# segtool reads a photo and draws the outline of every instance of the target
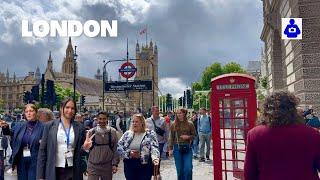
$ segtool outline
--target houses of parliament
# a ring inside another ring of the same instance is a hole
[[[153,90],[145,92],[130,92],[126,95],[124,92],[114,93],[110,93],[106,92],[105,97],[105,110],[112,112],[116,111],[133,112],[140,110],[147,111],[153,104],[157,104],[158,100],[158,50],[157,45],[150,41],[150,43],[145,45],[140,45],[137,41],[136,46],[136,59],[141,59],[136,64],[137,72],[133,80],[153,80]],[[89,110],[102,110],[102,93],[103,81],[102,83],[103,76],[101,70],[98,68],[96,73],[93,78],[78,76],[78,63],[82,63],[77,61],[74,64],[74,51],[71,38],[69,38],[64,58],[60,72],[53,70],[54,58],[51,52],[49,52],[49,56],[47,60],[47,65],[44,71],[45,80],[51,80],[65,87],[73,88],[73,81],[74,67],[76,70],[76,90],[82,95],[86,96],[85,108]],[[0,109],[2,108],[10,111],[23,106],[23,97],[25,91],[31,91],[32,86],[39,84],[41,80],[41,73],[39,68],[37,67],[35,72],[30,72],[24,77],[16,78],[15,72],[11,77],[8,70],[4,73],[0,72]],[[106,74],[105,79],[109,79],[107,73]]]

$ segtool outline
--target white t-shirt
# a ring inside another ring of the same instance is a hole
[[[56,167],[61,167],[65,168],[65,164],[66,158],[65,153],[68,152],[67,144],[67,140],[66,131],[68,134],[68,130],[67,128],[65,133],[62,123],[59,123],[57,134],[57,142],[56,161]],[[74,148],[74,130],[72,126],[73,125],[71,125],[69,141],[70,141],[68,145]],[[67,159],[68,167],[73,166],[73,158],[69,158]],[[74,153],[74,150],[71,152]]]

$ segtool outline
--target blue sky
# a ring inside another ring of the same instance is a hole
[[[260,37],[263,24],[262,9],[262,2],[258,0],[165,0],[73,0],[66,1],[30,0],[22,2],[15,0],[5,0],[0,2],[0,71],[5,72],[7,68],[12,75],[14,71],[19,76],[24,76],[30,71],[34,71],[38,65],[43,72],[50,50],[54,61],[54,69],[60,72],[67,42],[67,38],[21,38],[21,19],[27,19],[31,21],[40,19],[49,20],[75,20],[86,21],[91,19],[98,20],[104,19],[111,20],[118,20],[118,38],[90,38],[83,36],[73,38],[73,45],[78,45],[79,63],[79,72],[81,76],[93,77],[98,67],[102,66],[102,59],[117,59],[126,57],[126,38],[129,38],[129,49],[130,57],[135,58],[135,41],[145,42],[145,37],[139,35],[139,31],[147,25],[149,38],[158,44],[159,58],[159,69],[160,87],[162,93],[171,93],[178,97],[187,86],[201,77],[201,73],[205,67],[215,62],[225,63],[231,61],[235,61],[246,67],[248,60],[259,60],[262,44]],[[118,78],[117,70],[120,64],[109,65],[108,69],[114,80]]]

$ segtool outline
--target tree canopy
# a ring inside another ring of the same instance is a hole
[[[241,66],[241,65],[235,62],[231,62],[226,64],[223,66],[222,67],[221,63],[216,62],[209,66],[203,71],[200,81],[192,83],[192,90],[195,91],[206,90],[210,90],[211,79],[220,75],[230,73],[246,73],[246,72]]]

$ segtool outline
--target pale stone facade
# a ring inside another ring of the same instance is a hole
[[[266,72],[269,82],[269,92],[272,92],[276,90],[283,90],[293,92],[300,98],[302,107],[308,106],[312,105],[316,112],[320,112],[320,45],[320,0],[262,0],[264,9],[264,25],[261,38],[265,43],[265,62]],[[288,18],[290,17],[303,18],[303,32],[302,40],[281,40],[281,18]]]
[[[29,74],[25,77],[21,78],[17,78],[15,74],[11,78],[8,71],[8,69],[6,75],[4,73],[0,73],[0,100],[2,101],[3,105],[3,109],[8,110],[13,110],[14,108],[21,107],[24,105],[23,100],[24,92],[27,91],[31,91],[32,86],[36,85],[39,81],[39,77],[35,76],[34,72],[29,72]],[[38,68],[37,67],[37,71],[38,73]],[[39,74],[37,73],[36,73],[37,76]]]
[[[152,41],[150,41],[150,43],[145,45],[145,46],[142,45],[140,50],[140,46],[138,42],[136,44],[136,59],[140,59],[136,62],[136,68],[138,69],[137,73],[135,77],[135,80],[149,80],[153,81],[153,93],[152,91],[144,92],[137,92],[131,93],[130,97],[131,97],[138,102],[138,106],[142,109],[145,110],[149,110],[153,105],[157,106],[158,104],[158,90],[159,92],[158,83],[158,49],[156,43],[154,46]]]

